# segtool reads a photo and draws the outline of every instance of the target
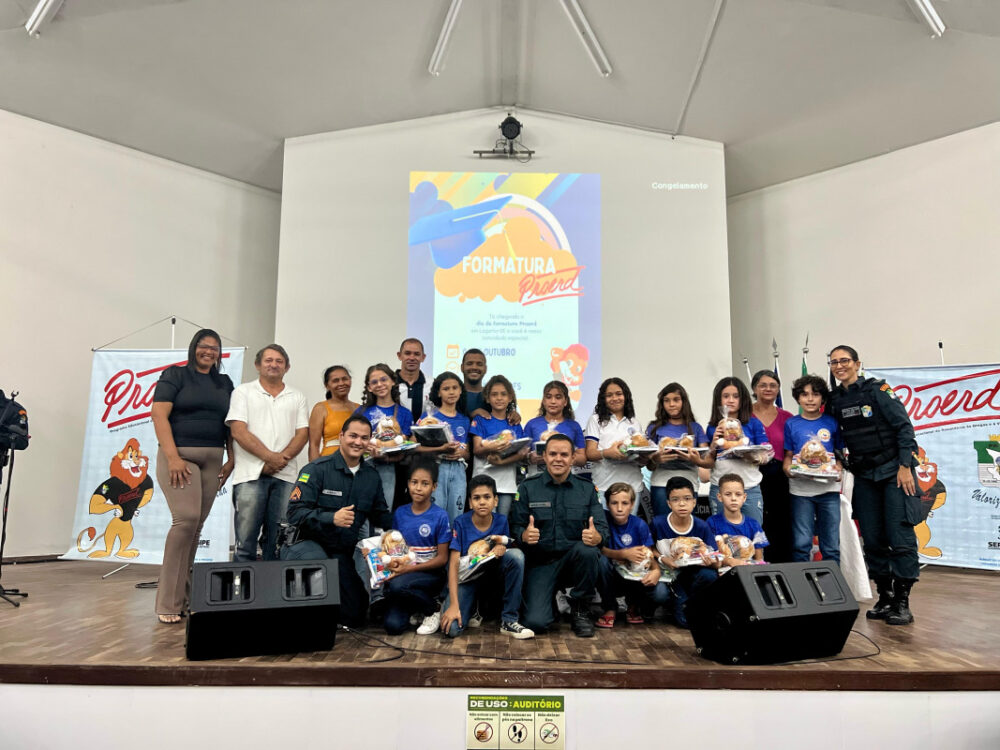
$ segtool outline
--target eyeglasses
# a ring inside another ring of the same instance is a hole
[[[829,360],[829,365],[832,367],[845,366],[855,361],[850,358],[841,358],[839,359],[833,359]]]

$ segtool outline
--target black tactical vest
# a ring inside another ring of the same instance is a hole
[[[896,435],[882,416],[875,395],[885,381],[866,379],[859,382],[856,388],[835,388],[831,396],[830,411],[839,424],[844,442],[849,452],[848,465],[851,470],[869,470],[898,459],[899,448]]]

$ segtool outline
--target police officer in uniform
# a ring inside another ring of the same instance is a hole
[[[914,528],[923,519],[913,471],[918,448],[913,427],[903,406],[885,381],[859,377],[860,363],[857,351],[850,346],[837,346],[828,357],[833,376],[840,384],[832,390],[828,411],[838,421],[847,450],[845,463],[854,476],[853,515],[859,521],[869,575],[876,583],[879,596],[877,604],[865,614],[870,619],[884,619],[888,624],[905,625],[914,621],[909,606],[909,593],[919,575],[918,549]]]
[[[381,480],[376,470],[362,459],[371,439],[371,424],[362,415],[352,415],[343,424],[340,436],[340,450],[332,455],[321,456],[301,470],[289,500],[287,519],[293,530],[291,542],[282,547],[280,557],[285,560],[337,559],[341,603],[340,618],[342,623],[352,627],[363,626],[368,603],[368,594],[355,568],[353,556],[361,527],[369,518],[375,527],[390,528],[391,516],[384,499]]]
[[[543,456],[547,470],[524,481],[512,507],[509,520],[513,536],[524,544],[526,567],[523,589],[524,607],[523,624],[538,633],[545,632],[554,619],[554,596],[557,589],[571,584],[572,630],[579,637],[593,637],[594,625],[589,613],[589,603],[594,593],[599,570],[601,541],[609,536],[605,513],[599,502],[594,485],[571,474],[574,445],[568,436],[558,433],[547,439]]]

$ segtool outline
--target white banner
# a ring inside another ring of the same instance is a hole
[[[915,528],[921,562],[1000,570],[1000,365],[966,365],[901,368],[877,368],[864,370],[867,376],[886,380],[906,408],[914,427],[920,450],[917,470],[918,492],[930,516]]]
[[[155,477],[157,442],[150,414],[156,384],[163,370],[172,365],[186,363],[186,350],[99,350],[94,352],[89,405],[73,534],[75,538],[62,559],[94,559],[153,564],[161,564],[166,535],[171,525],[171,514]],[[201,533],[196,562],[228,561],[233,512],[231,480],[220,491]],[[236,385],[240,385],[244,352],[243,348],[224,348],[222,369]]]

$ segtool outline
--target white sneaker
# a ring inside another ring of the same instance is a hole
[[[500,632],[511,636],[516,639],[529,639],[534,637],[534,631],[521,625],[522,624],[515,622],[501,622]]]
[[[434,612],[434,613],[423,618],[422,623],[417,629],[417,634],[422,635],[431,635],[440,629],[440,612]]]
[[[468,627],[473,628],[478,628],[482,626],[483,621],[483,617],[477,609],[473,615],[469,619]]]

